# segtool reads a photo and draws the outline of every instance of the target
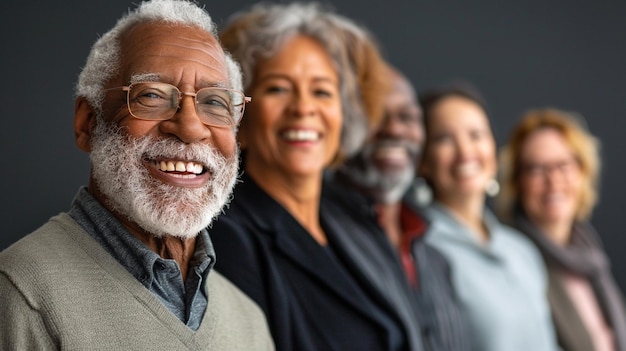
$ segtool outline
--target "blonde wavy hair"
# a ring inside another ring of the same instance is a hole
[[[600,152],[600,142],[588,130],[581,116],[577,114],[553,108],[545,108],[531,110],[525,113],[511,133],[508,143],[502,149],[499,156],[501,191],[496,201],[499,214],[506,219],[511,219],[516,206],[520,206],[520,187],[519,183],[521,172],[521,153],[523,145],[529,136],[536,131],[547,128],[556,130],[560,133],[571,150],[580,165],[583,181],[576,217],[577,220],[588,220],[598,200],[600,171],[601,167]]]

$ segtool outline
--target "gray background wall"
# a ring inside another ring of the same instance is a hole
[[[481,89],[489,102],[493,114],[497,140],[501,146],[519,115],[529,107],[553,106],[580,112],[587,118],[590,128],[602,141],[604,164],[601,201],[592,220],[604,239],[619,284],[626,288],[626,257],[622,218],[626,207],[626,169],[622,150],[626,147],[626,67],[626,1],[600,1],[560,0],[505,2],[501,1],[399,0],[374,1],[336,0],[331,2],[338,11],[369,27],[381,42],[388,59],[408,75],[419,90],[454,79],[462,78],[472,81]],[[73,85],[90,47],[98,35],[108,30],[132,2],[123,0],[89,1],[72,1],[61,2],[3,1],[0,5],[1,78],[0,95],[1,194],[0,209],[0,250],[39,226],[52,215],[67,209],[78,187],[86,183],[88,175],[88,158],[73,143]],[[252,3],[251,1],[232,0],[216,2],[204,2],[219,26],[234,11]]]

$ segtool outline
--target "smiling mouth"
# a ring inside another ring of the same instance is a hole
[[[476,162],[469,162],[458,165],[455,169],[457,175],[463,177],[467,177],[472,176],[478,173],[481,169],[478,163]]]
[[[280,134],[282,138],[288,141],[316,141],[320,139],[320,136],[318,132],[311,130],[287,130]]]
[[[378,159],[386,159],[399,161],[403,161],[408,158],[408,154],[406,148],[398,145],[387,145],[385,146],[381,146],[376,148],[373,153],[373,156]]]
[[[192,178],[207,172],[207,170],[202,164],[195,162],[191,161],[175,160],[145,160],[156,169],[169,175],[174,177],[187,178]]]
[[[544,202],[549,202],[547,203],[555,202],[559,202],[563,201],[568,198],[567,197],[565,194],[561,193],[550,193],[543,196]]]

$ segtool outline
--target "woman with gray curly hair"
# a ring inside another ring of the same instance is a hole
[[[293,3],[288,5],[260,4],[233,16],[227,23],[220,36],[222,43],[242,67],[245,93],[252,96],[237,136],[242,149],[242,182],[236,186],[232,203],[210,230],[218,256],[216,268],[259,304],[266,314],[277,350],[422,350],[421,346],[408,340],[415,337],[402,323],[398,312],[363,273],[338,241],[339,234],[348,230],[332,208],[321,206],[324,191],[324,174],[327,169],[358,149],[367,133],[368,119],[364,116],[378,109],[376,96],[382,97],[384,63],[367,32],[352,21],[316,4]],[[362,101],[367,94],[374,97],[366,106]]]

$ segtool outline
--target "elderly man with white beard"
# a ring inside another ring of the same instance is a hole
[[[229,199],[238,171],[238,151],[235,139],[236,128],[248,98],[241,93],[241,74],[237,65],[219,44],[210,15],[191,1],[155,0],[143,3],[120,19],[114,27],[95,42],[78,80],[74,122],[76,142],[80,149],[90,153],[91,169],[89,184],[79,190],[68,212],[57,215],[37,230],[0,253],[0,350],[273,350],[273,345],[264,316],[255,304],[228,281],[212,269],[216,258],[206,229]]]
[[[340,185],[347,186],[363,194],[361,207],[353,202],[344,204],[343,209],[351,213],[352,218],[362,217],[361,222],[379,226],[387,238],[385,243],[379,244],[381,252],[393,251],[395,258],[388,260],[384,264],[402,266],[404,277],[413,297],[414,311],[418,316],[423,340],[433,350],[467,350],[466,325],[450,284],[448,264],[437,250],[425,243],[422,236],[428,226],[421,212],[420,190],[416,179],[416,170],[424,137],[421,112],[412,84],[399,72],[391,67],[391,89],[385,100],[384,115],[379,125],[375,126],[370,138],[358,154],[345,162],[335,173],[333,181]],[[381,286],[400,286],[389,282],[390,276],[370,273],[381,269],[371,265],[374,252],[371,248],[371,243],[365,244],[366,237],[355,235],[351,240],[361,250],[353,249],[354,253],[363,252],[362,248],[370,247],[368,255],[360,256],[364,272],[369,272],[373,280],[379,280]]]

